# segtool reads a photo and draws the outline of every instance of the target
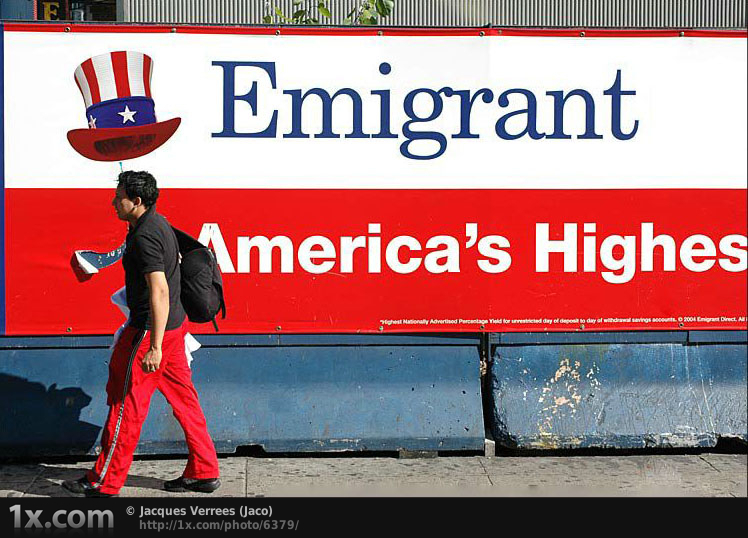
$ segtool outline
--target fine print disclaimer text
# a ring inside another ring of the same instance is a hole
[[[454,318],[386,319],[379,319],[380,327],[401,326],[428,326],[451,325],[463,325],[483,328],[488,325],[520,325],[565,326],[583,325],[636,324],[645,325],[668,324],[696,323],[703,324],[726,323],[747,323],[748,319],[744,316],[706,316],[689,315],[685,316],[651,317],[589,317],[585,316],[575,317],[502,318],[493,318],[489,317],[481,319]]]

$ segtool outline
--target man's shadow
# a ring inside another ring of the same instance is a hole
[[[94,446],[100,430],[99,426],[79,420],[81,410],[90,404],[92,398],[80,388],[75,387],[59,388],[54,383],[47,389],[43,383],[31,382],[24,378],[0,373],[0,456],[30,456],[87,454]]]
[[[101,427],[80,420],[80,412],[90,404],[92,398],[79,387],[58,388],[54,383],[47,389],[42,383],[31,382],[24,378],[0,373],[0,459],[0,481],[6,484],[4,488],[13,492],[38,495],[63,496],[59,484],[64,480],[80,478],[84,473],[81,469],[21,462],[48,456],[58,458],[62,455],[89,455],[96,444]],[[163,481],[153,478],[129,475],[127,486],[162,489]],[[18,463],[12,466],[3,465],[2,459],[12,458]]]
[[[56,461],[43,464],[37,463],[26,463],[7,466],[0,462],[0,489],[8,490],[8,497],[18,497],[25,495],[52,497],[71,497],[60,485],[65,480],[76,480],[82,477],[88,469],[94,465],[92,458],[84,464],[79,460],[72,463],[63,462],[59,457]],[[164,480],[130,473],[127,478],[125,487],[152,489],[162,491]]]

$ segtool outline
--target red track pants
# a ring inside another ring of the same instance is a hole
[[[184,344],[186,329],[184,325],[177,329],[165,332],[162,347],[162,360],[157,372],[145,373],[141,367],[143,359],[150,346],[150,331],[128,327],[123,331],[113,351],[109,366],[109,379],[106,387],[110,409],[101,439],[101,451],[92,470],[87,473],[88,480],[100,488],[100,492],[116,494],[125,483],[142,427],[147,415],[151,398],[155,389],[159,389],[172,407],[174,415],[184,431],[189,453],[187,464],[182,476],[195,479],[219,478],[219,469],[215,448],[207,430],[206,421],[198,400],[198,396],[191,380],[191,372],[186,360]]]

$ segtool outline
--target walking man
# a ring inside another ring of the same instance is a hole
[[[215,491],[220,485],[217,456],[191,377],[185,354],[185,313],[180,300],[180,269],[177,239],[166,219],[156,211],[155,205],[159,194],[155,178],[148,172],[124,171],[119,176],[115,196],[112,202],[119,219],[128,221],[129,227],[123,259],[129,320],[116,343],[109,363],[109,378],[106,388],[109,411],[101,439],[101,451],[92,469],[82,479],[64,481],[62,486],[72,494],[94,497],[116,496],[125,482],[154,390],[159,389],[172,407],[174,415],[184,431],[189,451],[187,465],[181,477],[164,483],[164,488],[170,491],[196,491],[208,493]]]

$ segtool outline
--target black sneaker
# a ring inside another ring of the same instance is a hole
[[[203,493],[211,493],[217,490],[221,484],[219,478],[203,479],[192,479],[184,477],[180,477],[176,479],[164,482],[164,489],[171,492],[180,492],[191,491]]]
[[[69,493],[76,496],[84,496],[87,491],[91,490],[96,489],[88,480],[86,476],[85,476],[77,480],[66,480],[62,482],[61,486]]]
[[[86,476],[85,476],[77,480],[69,480],[63,481],[62,486],[69,494],[81,497],[96,497],[100,498],[115,497],[120,496],[117,494],[110,494],[101,492],[99,488],[94,487],[88,480]]]

